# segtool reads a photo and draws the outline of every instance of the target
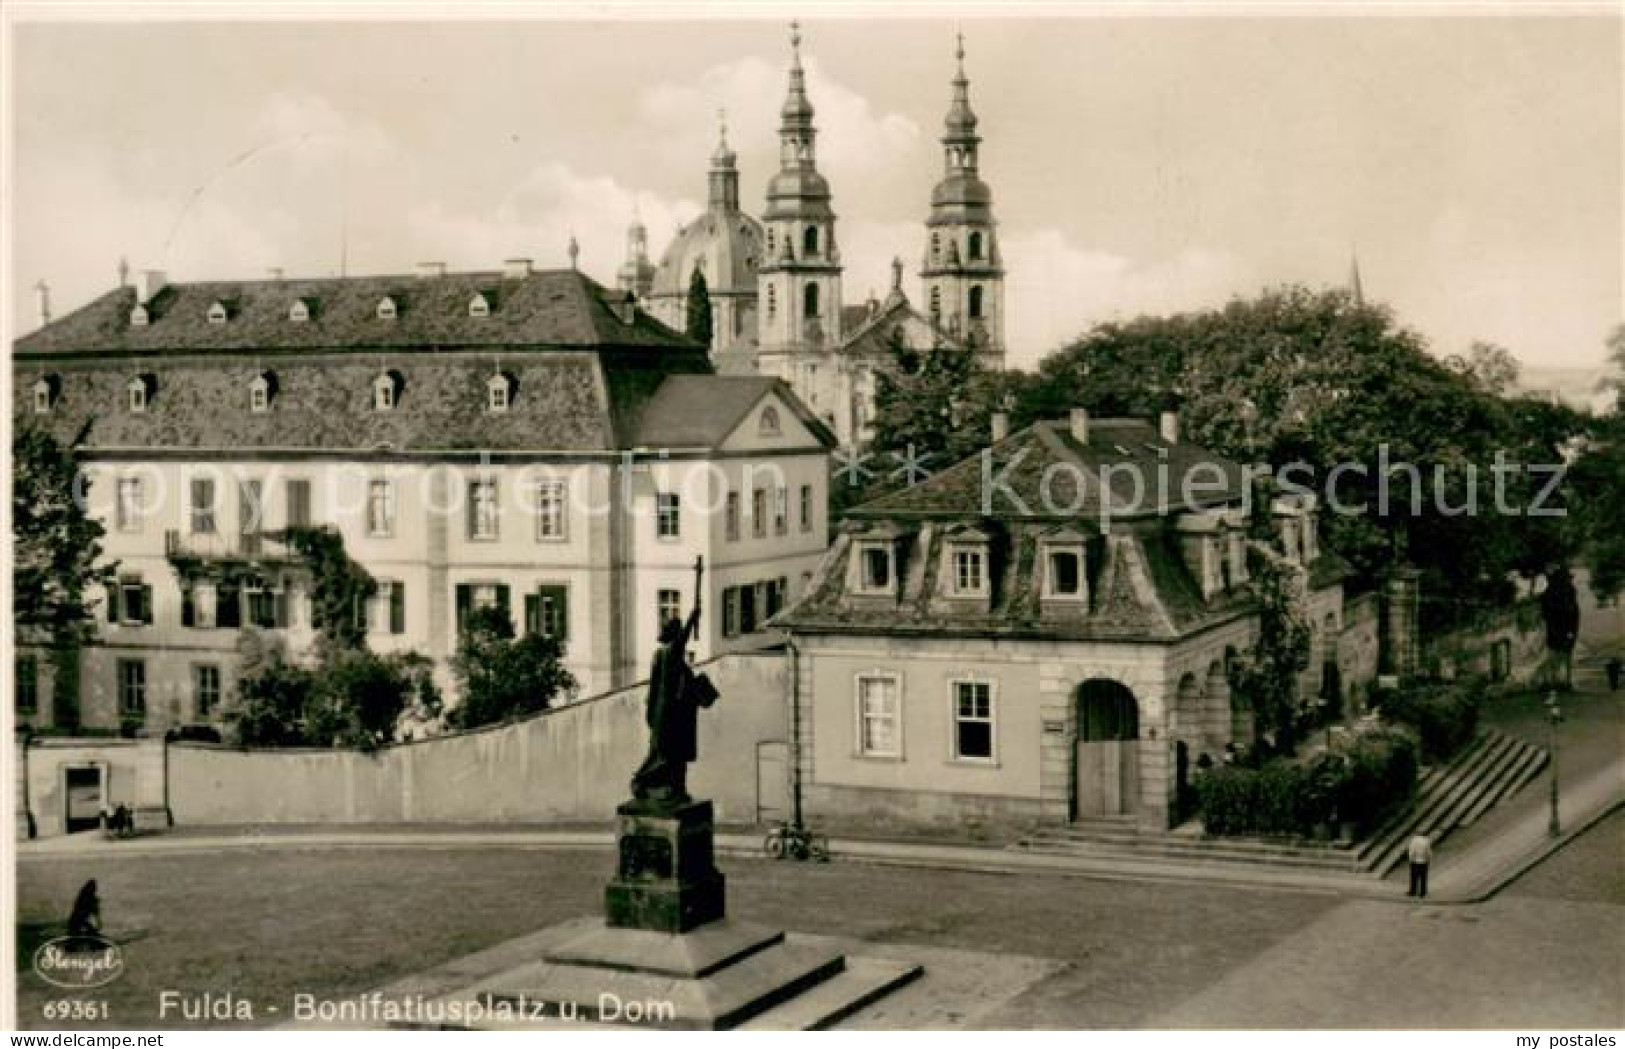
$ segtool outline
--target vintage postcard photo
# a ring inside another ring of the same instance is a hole
[[[1410,1031],[1405,1043],[1617,1048],[1625,1016],[1625,17],[1618,3],[1373,5],[93,5],[22,3],[4,9],[4,344],[9,357],[4,933],[13,945],[0,1005],[13,1045],[160,1045],[247,1031],[465,1032],[900,1030],[1162,1032]]]

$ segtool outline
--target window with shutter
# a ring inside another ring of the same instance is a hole
[[[191,586],[181,588],[181,606],[180,617],[182,626],[190,628],[196,626],[196,616],[194,592]]]
[[[219,583],[216,593],[215,623],[219,628],[239,629],[242,623],[241,594],[240,584],[234,581]]]
[[[309,527],[311,520],[311,488],[310,481],[306,479],[288,479],[286,490],[287,499],[286,516],[286,525],[291,528],[300,528]]]
[[[473,595],[474,587],[469,584],[458,584],[455,589],[455,604],[456,628],[459,635],[466,632],[468,617],[474,606],[473,601]]]
[[[390,584],[389,599],[389,614],[390,632],[397,635],[405,633],[406,629],[405,621],[406,613],[405,605],[404,586],[402,582],[397,581]]]
[[[536,595],[538,599],[537,624],[537,634],[555,639],[562,648],[568,641],[568,591],[566,587],[545,585],[538,587]]]
[[[739,599],[739,627],[740,633],[748,634],[754,632],[756,628],[756,615],[755,588],[750,586],[743,586],[738,589]]]
[[[120,605],[120,588],[117,584],[111,583],[106,585],[107,607],[107,619],[110,624],[116,624],[122,621],[122,613]]]

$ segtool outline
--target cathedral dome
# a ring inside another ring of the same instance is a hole
[[[680,229],[664,253],[655,274],[650,294],[652,298],[681,298],[687,295],[694,270],[698,267],[703,272],[710,295],[756,295],[757,273],[763,258],[765,238],[761,224],[754,218],[741,212],[710,211]]]

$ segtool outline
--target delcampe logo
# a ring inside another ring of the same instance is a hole
[[[121,949],[113,942],[96,934],[57,937],[41,945],[34,954],[33,967],[37,974],[48,983],[63,989],[78,990],[102,987],[118,979],[124,973],[124,961]]]

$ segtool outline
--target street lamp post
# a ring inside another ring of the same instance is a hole
[[[1547,704],[1551,769],[1550,792],[1550,812],[1548,830],[1550,836],[1557,837],[1561,832],[1559,813],[1559,753],[1558,726],[1564,717],[1554,689],[1548,694]]]

